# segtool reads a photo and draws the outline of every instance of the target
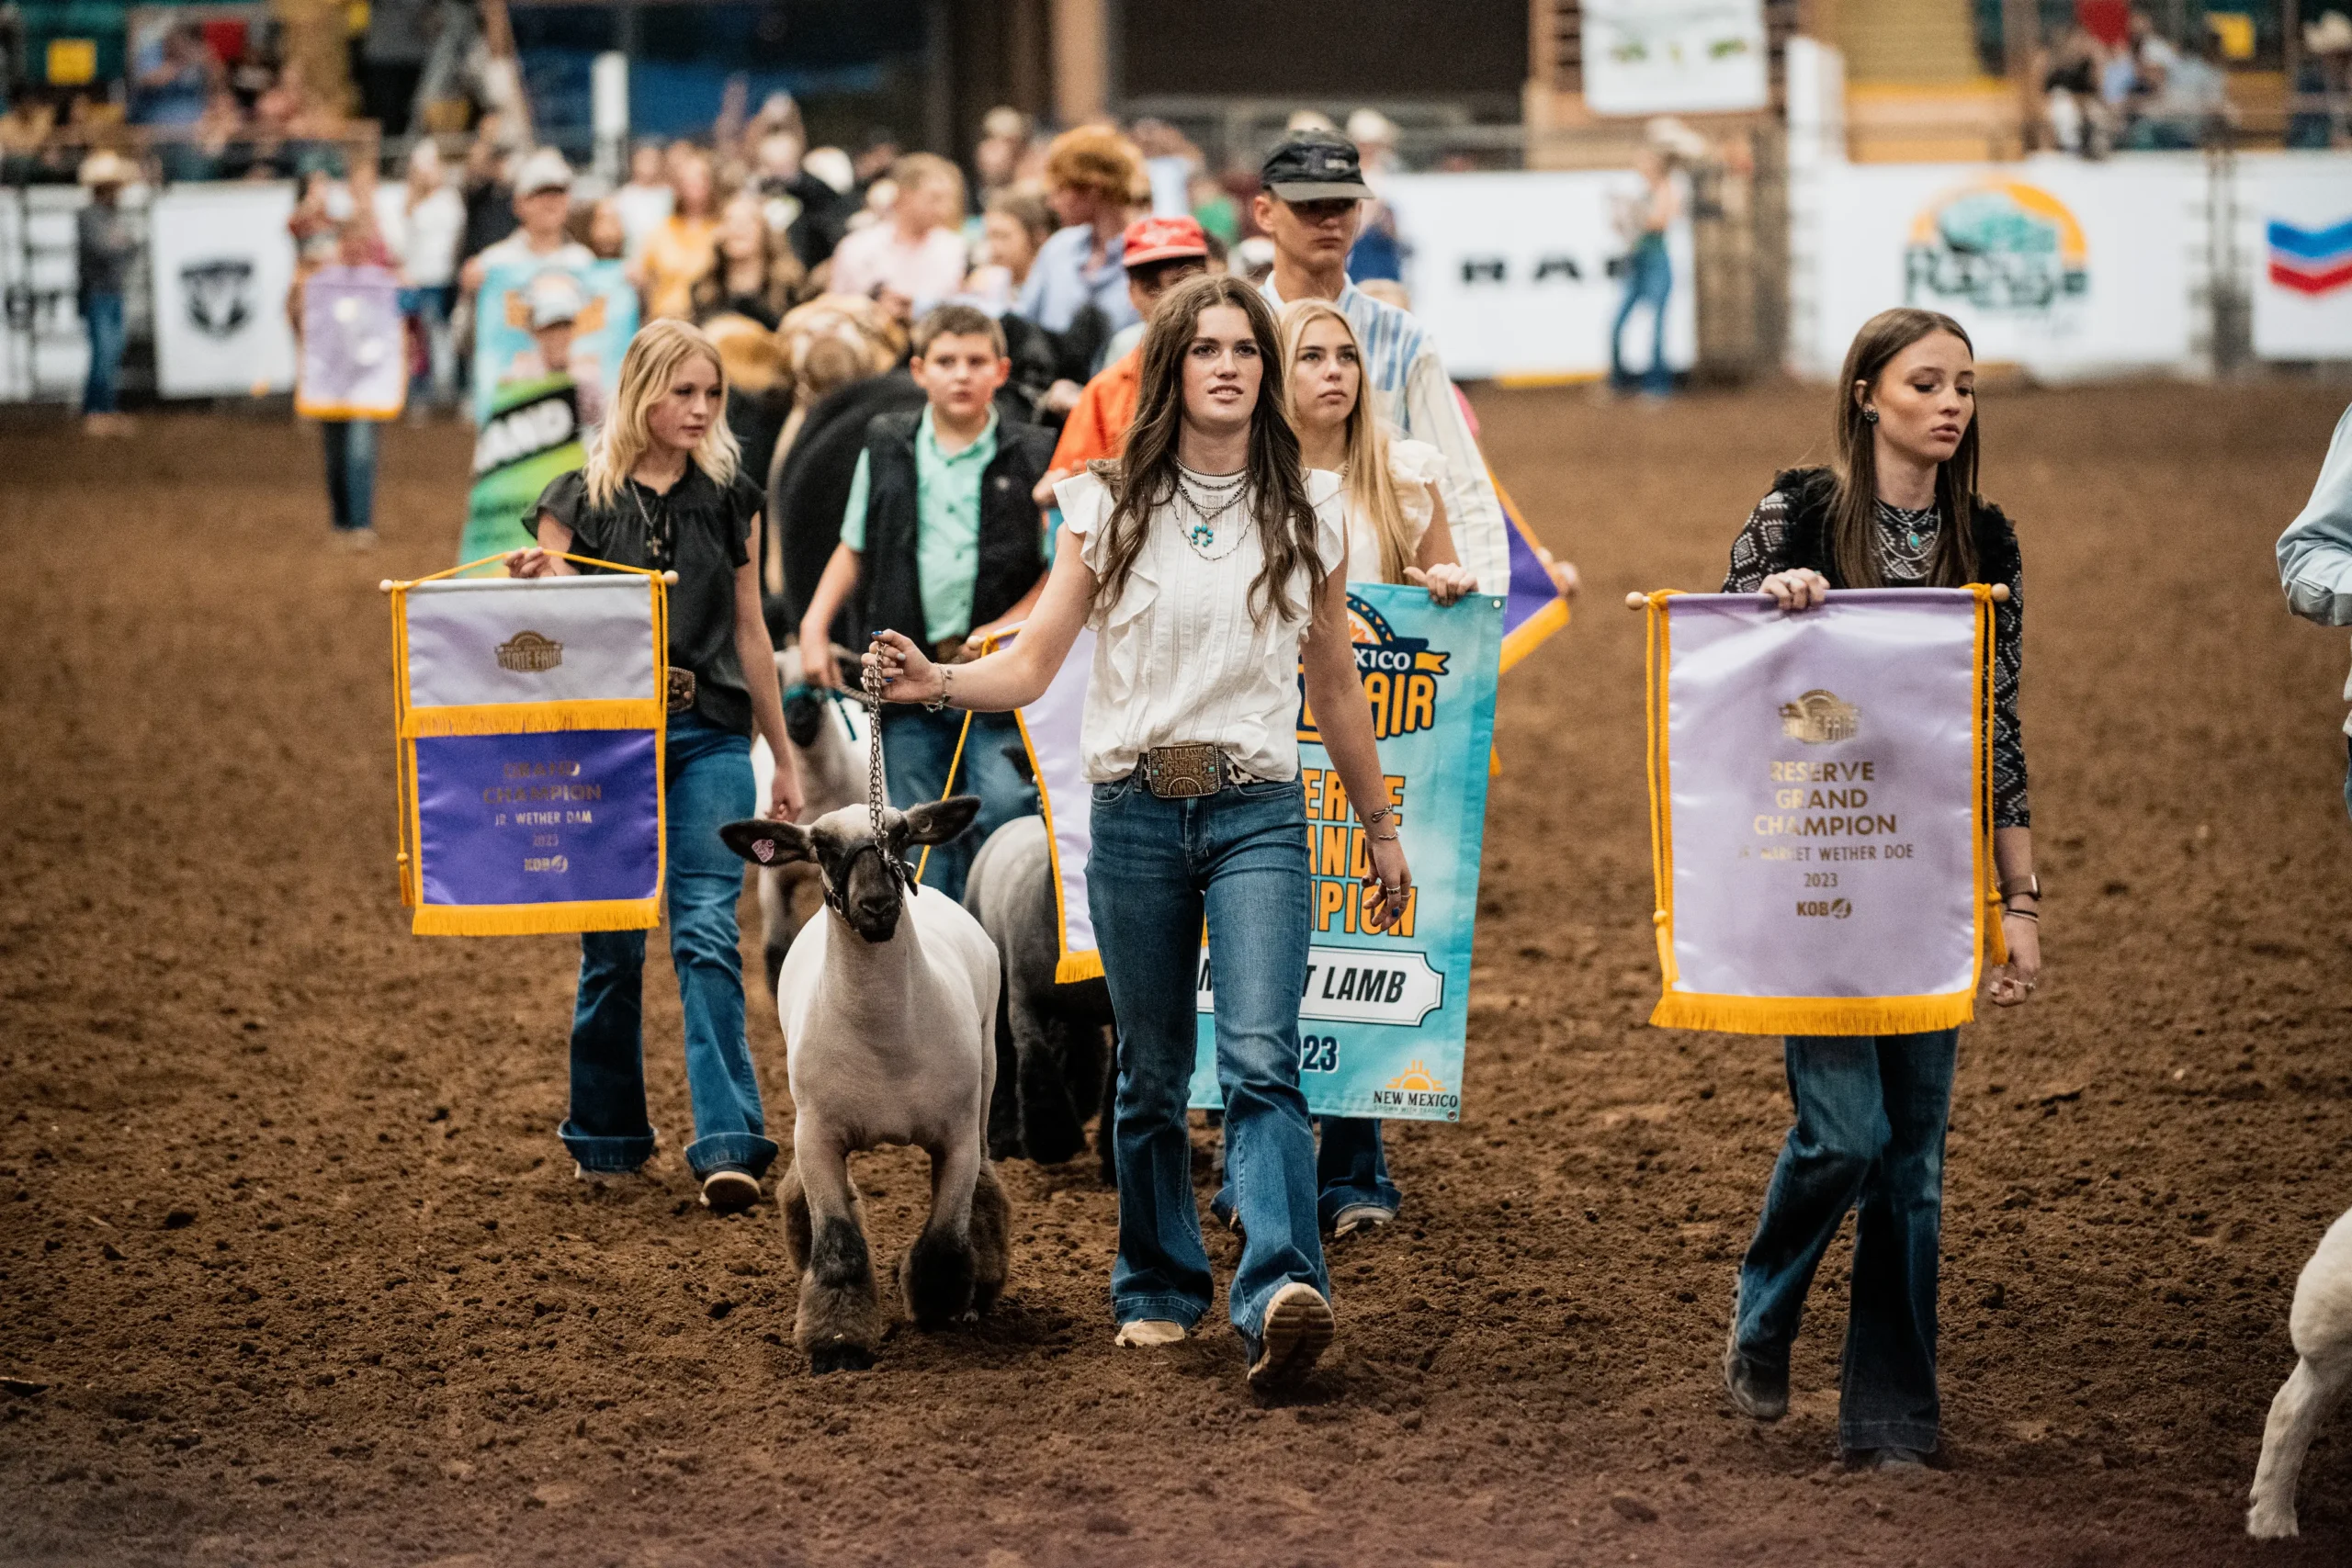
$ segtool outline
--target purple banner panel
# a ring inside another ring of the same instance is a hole
[[[655,731],[616,728],[416,739],[422,891],[425,905],[481,906],[643,899],[654,895],[659,874],[659,779]]]

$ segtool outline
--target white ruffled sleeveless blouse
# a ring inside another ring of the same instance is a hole
[[[1174,502],[1156,512],[1118,602],[1095,610],[1089,622],[1097,636],[1080,734],[1086,779],[1099,784],[1126,777],[1148,748],[1212,741],[1253,779],[1288,780],[1297,776],[1298,656],[1317,585],[1302,570],[1291,586],[1292,616],[1270,614],[1261,626],[1250,613],[1250,589],[1263,563],[1262,549],[1253,524],[1221,559],[1204,559],[1182,533],[1182,506]],[[1100,575],[1112,497],[1101,479],[1083,472],[1055,487],[1064,523],[1080,539],[1084,562]],[[1350,558],[1338,476],[1323,470],[1308,470],[1306,484],[1317,523],[1316,549],[1327,573]]]

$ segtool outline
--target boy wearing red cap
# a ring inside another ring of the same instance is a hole
[[[1089,381],[1067,419],[1048,468],[1035,492],[1039,505],[1053,505],[1052,487],[1093,459],[1117,457],[1138,401],[1141,346],[1138,343]],[[1178,283],[1208,271],[1210,246],[1202,226],[1190,216],[1151,216],[1133,221],[1123,233],[1123,256],[1130,299],[1139,315],[1148,321],[1159,299]]]

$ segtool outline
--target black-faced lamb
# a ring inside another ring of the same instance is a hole
[[[1007,821],[984,842],[968,874],[964,900],[1002,955],[1003,984],[998,1027],[999,1074],[989,1121],[990,1156],[1055,1163],[1071,1158],[1085,1147],[1084,1120],[1099,1109],[1097,1149],[1102,1180],[1114,1183],[1111,1140],[1114,1053],[1106,1033],[1114,1019],[1106,982],[1100,977],[1072,982],[1057,981],[1060,920],[1046,824],[1037,815]]]
[[[740,855],[762,867],[807,860],[820,870],[827,908],[794,938],[778,976],[778,1001],[796,1117],[792,1162],[777,1190],[792,1260],[801,1275],[796,1337],[818,1373],[871,1366],[885,1324],[848,1156],[884,1145],[912,1145],[930,1154],[933,1189],[929,1218],[898,1269],[901,1296],[919,1327],[933,1330],[990,1309],[1002,1291],[1008,1266],[1010,1208],[987,1156],[985,1122],[994,1077],[999,968],[993,943],[959,903],[913,888],[900,858],[911,847],[948,840],[969,827],[980,806],[977,796],[956,796],[871,819],[864,804],[835,810],[808,827],[756,819],[726,824],[720,836]]]
[[[2301,1273],[2290,1309],[2289,1331],[2299,1361],[2271,1404],[2246,1520],[2247,1534],[2263,1539],[2290,1538],[2298,1533],[2295,1494],[2300,1471],[2317,1427],[2352,1381],[2352,1212],[2335,1219]]]
[[[861,728],[866,720],[854,696],[824,693],[798,684],[797,649],[790,647],[776,655],[779,688],[790,694],[784,702],[786,738],[794,754],[805,802],[797,820],[805,826],[839,808],[863,800],[867,791],[867,752]],[[762,923],[764,976],[773,991],[780,964],[794,936],[813,912],[819,896],[817,869],[805,862],[758,869],[755,877],[755,893]],[[764,738],[755,737],[752,752],[757,799],[766,800],[773,763]]]

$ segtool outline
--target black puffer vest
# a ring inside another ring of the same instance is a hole
[[[1830,547],[1829,531],[1836,497],[1836,477],[1826,468],[1786,469],[1775,475],[1773,487],[1787,502],[1787,517],[1782,544],[1782,557],[1773,570],[1809,569],[1821,573],[1836,588],[1845,588]],[[1977,496],[1971,501],[1975,564],[1973,581],[1988,584],[2016,581],[2020,556],[2013,527],[1999,508]]]
[[[865,448],[870,471],[863,570],[865,614],[857,635],[879,628],[896,629],[927,649],[930,646],[918,569],[918,473],[915,445],[922,410],[879,414],[868,423]],[[967,627],[987,625],[1015,604],[1045,571],[1042,523],[1031,492],[1050,461],[1054,434],[1049,430],[999,420],[996,452],[981,479],[978,570]]]

